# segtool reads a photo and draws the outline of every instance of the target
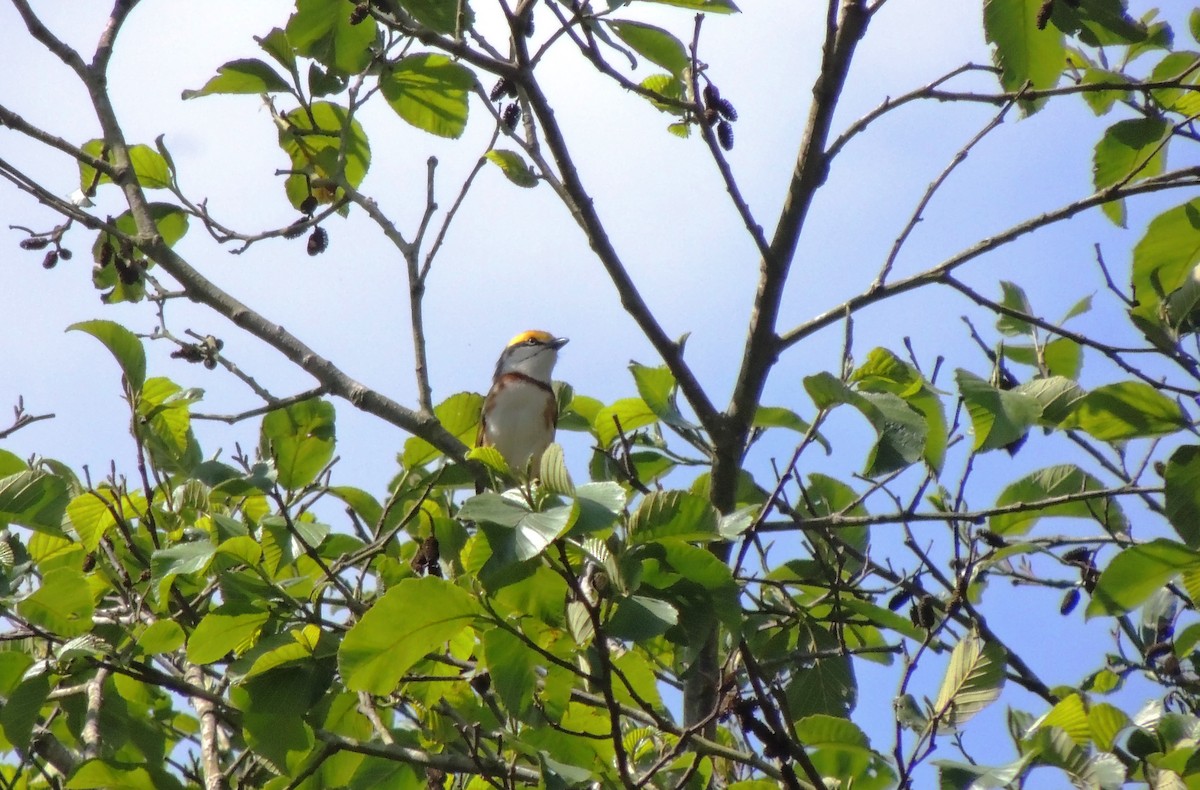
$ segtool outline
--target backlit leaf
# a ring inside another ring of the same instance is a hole
[[[1055,504],[1043,508],[996,515],[989,519],[988,528],[998,535],[1025,535],[1040,518],[1058,517],[1093,518],[1110,534],[1125,534],[1129,525],[1119,502],[1110,496]],[[1101,481],[1074,465],[1060,465],[1043,469],[1026,476],[1008,486],[1002,491],[995,504],[997,508],[1018,504],[1032,504],[1052,498],[1105,489]]]
[[[1102,572],[1086,611],[1087,617],[1121,614],[1136,608],[1169,581],[1180,573],[1200,569],[1200,552],[1178,543],[1161,538],[1124,549],[1112,559]]]
[[[338,652],[338,664],[341,675],[350,690],[382,695],[391,693],[408,670],[428,653],[437,651],[471,624],[476,614],[476,604],[469,593],[449,582],[435,577],[404,579],[383,595],[345,635]]]
[[[1104,386],[1094,389],[1077,402],[1070,415],[1059,424],[1063,428],[1079,428],[1099,440],[1112,442],[1135,438],[1162,435],[1173,433],[1190,424],[1178,403],[1147,383],[1139,381],[1129,381]]]
[[[1005,681],[1005,651],[999,644],[987,642],[975,634],[963,636],[952,652],[950,662],[933,706],[934,714],[940,714],[939,725],[949,730],[960,727],[998,697]]]
[[[336,438],[334,406],[330,402],[318,399],[311,399],[269,412],[263,419],[261,432],[262,444],[267,454],[275,460],[280,485],[292,491],[312,483],[333,456]]]
[[[289,85],[270,65],[258,59],[240,59],[225,63],[217,69],[217,75],[211,79],[200,89],[183,91],[182,96],[184,100],[215,94],[260,94],[289,91]]]
[[[432,53],[422,53],[405,57],[382,74],[379,81],[382,92],[388,103],[400,117],[415,127],[441,137],[456,138],[461,136],[466,126],[469,108],[468,94],[475,84],[475,76],[469,69],[444,55]]]

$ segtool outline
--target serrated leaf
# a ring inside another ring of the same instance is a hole
[[[382,596],[345,635],[338,652],[338,667],[348,689],[382,695],[391,693],[408,670],[428,653],[436,652],[470,625],[476,614],[476,604],[469,593],[449,582],[435,577],[404,579]]]
[[[183,100],[216,94],[261,94],[290,91],[290,86],[270,65],[258,59],[238,59],[226,63],[217,69],[217,75],[209,80],[202,88],[193,90],[184,90],[181,95]]]
[[[269,612],[251,609],[239,604],[226,604],[206,614],[191,633],[187,645],[187,661],[198,664],[209,664],[220,660],[230,653],[242,653],[256,642],[259,634],[270,618]]]
[[[1041,3],[1031,0],[985,0],[983,20],[986,39],[993,47],[993,61],[1000,70],[1000,83],[1006,91],[1017,91],[1027,84],[1034,89],[1048,89],[1056,86],[1066,64],[1066,50],[1061,32],[1052,24],[1038,30],[1037,19]],[[1023,106],[1029,112],[1036,110],[1039,103],[1025,102]]]
[[[607,633],[614,638],[633,641],[640,641],[653,638],[664,634],[679,622],[679,613],[670,603],[655,598],[633,595],[618,601],[614,612],[607,625]]]
[[[17,604],[17,611],[26,620],[58,636],[69,638],[88,633],[93,627],[92,617],[95,606],[90,588],[84,575],[77,569],[66,567],[57,567],[45,573],[40,586]]]
[[[50,536],[63,537],[62,522],[70,498],[68,485],[63,479],[44,470],[27,470],[0,478],[0,523],[12,523]]]
[[[1164,474],[1165,512],[1169,522],[1187,546],[1194,549],[1200,548],[1200,446],[1186,445],[1175,450],[1167,462]]]
[[[266,454],[274,460],[279,484],[290,490],[297,490],[312,483],[333,457],[336,440],[335,415],[333,404],[322,399],[310,399],[270,411],[262,418],[261,441]]]
[[[531,188],[537,186],[539,179],[529,167],[522,156],[517,152],[505,149],[491,149],[484,155],[488,160],[499,167],[509,181],[522,188]]]
[[[656,491],[646,495],[630,519],[629,528],[629,541],[634,544],[665,538],[672,538],[689,541],[706,541],[718,539],[719,535],[717,531],[718,513],[708,501],[698,496],[682,491]]]
[[[159,151],[144,144],[136,144],[128,147],[128,155],[136,178],[143,187],[149,189],[167,188],[172,184],[169,164]],[[80,189],[86,193],[97,186],[112,182],[108,175],[102,174],[98,177],[97,170],[91,165],[82,161],[79,163],[80,181]],[[103,160],[111,163],[113,158],[111,152],[107,150],[105,141],[101,139],[92,139],[82,146],[83,151],[98,159],[103,155]]]
[[[575,487],[568,472],[562,447],[557,442],[553,442],[547,448],[543,454],[541,459],[539,475],[542,485],[547,492],[571,496],[575,495]]]
[[[321,0],[297,0],[295,13],[290,17],[286,26],[287,41],[300,54],[317,60],[326,66],[347,74],[355,74],[365,69],[372,59],[371,46],[375,41],[375,20],[369,15],[359,24],[351,24],[349,10],[346,4]]]
[[[1028,315],[1033,315],[1033,311],[1024,290],[1014,283],[1007,281],[1001,281],[1002,296],[1001,303],[1006,308]],[[1032,334],[1032,326],[1029,322],[1006,314],[999,317],[996,326],[1001,333],[1007,336],[1027,336]]]
[[[1109,703],[1100,702],[1092,704],[1087,714],[1090,735],[1099,750],[1110,753],[1114,747],[1116,736],[1131,723],[1127,714]]]
[[[116,359],[121,369],[130,390],[134,393],[140,392],[146,377],[146,361],[144,349],[139,339],[129,330],[117,323],[105,320],[91,320],[70,325],[66,331],[79,331],[92,335],[107,347]]]
[[[1111,497],[1105,497],[1054,504],[1040,509],[994,515],[989,520],[988,527],[994,534],[1010,536],[1027,534],[1039,519],[1049,517],[1093,518],[1111,535],[1126,534],[1129,525],[1119,501]],[[1032,504],[1052,498],[1091,491],[1101,490],[1105,488],[1101,481],[1074,465],[1058,465],[1034,472],[1009,485],[1002,491],[994,506],[999,508],[1015,504]]]
[[[1128,184],[1161,174],[1165,167],[1167,149],[1163,144],[1171,133],[1171,125],[1164,119],[1155,117],[1122,120],[1110,126],[1095,147],[1093,159],[1093,183],[1097,192],[1118,184]],[[1125,209],[1123,199],[1102,204],[1102,209],[1106,216],[1120,227],[1125,227]]]
[[[1131,310],[1132,316],[1140,322],[1144,330],[1162,325],[1161,308],[1164,297],[1183,286],[1200,260],[1200,197],[1164,212],[1152,219],[1133,252],[1132,282],[1135,305]]]
[[[1018,386],[1013,391],[1032,397],[1040,407],[1040,423],[1049,426],[1056,426],[1070,415],[1076,406],[1086,395],[1086,391],[1076,382],[1070,378],[1062,376],[1052,376],[1045,378],[1033,379]]]
[[[520,717],[528,711],[534,701],[531,689],[536,688],[537,680],[535,660],[537,656],[529,646],[518,637],[501,628],[490,628],[482,634],[483,657],[492,681],[492,687],[504,708],[513,716]]]
[[[1062,429],[1079,428],[1100,441],[1114,442],[1135,438],[1172,434],[1191,424],[1178,403],[1147,383],[1139,381],[1129,381],[1104,386],[1094,389],[1077,402],[1070,415],[1059,424]]]
[[[290,158],[294,172],[285,180],[285,190],[290,203],[298,209],[311,194],[323,204],[333,203],[337,195],[326,187],[313,188],[312,178],[337,182],[343,178],[352,187],[360,186],[370,166],[371,156],[370,146],[363,127],[356,118],[351,119],[346,108],[327,102],[313,102],[306,108],[298,108],[287,113],[279,131],[279,146]]]
[[[435,406],[434,415],[446,430],[468,446],[474,445],[477,437],[480,414],[484,401],[484,396],[470,392],[461,392],[453,395]],[[400,460],[403,466],[410,469],[425,464],[442,455],[440,451],[423,439],[412,437],[406,441]],[[491,465],[486,458],[477,455],[476,457]],[[503,465],[502,469],[507,470],[507,465]]]
[[[1069,694],[1058,702],[1038,723],[1038,727],[1058,727],[1066,733],[1075,744],[1086,745],[1090,742],[1090,730],[1087,711],[1079,694]]]
[[[852,375],[851,379],[861,391],[869,393],[889,393],[902,399],[906,404],[925,418],[925,437],[923,457],[930,468],[939,472],[943,464],[948,438],[948,432],[944,408],[939,395],[915,367],[885,348],[874,348],[869,353],[867,359]]]
[[[469,69],[444,55],[432,53],[421,53],[403,58],[381,75],[379,82],[381,90],[388,103],[401,118],[415,127],[441,137],[456,138],[461,137],[467,122],[469,109],[468,94],[475,84],[475,76]]]
[[[1139,606],[1164,585],[1179,574],[1200,568],[1200,553],[1179,543],[1159,538],[1146,543],[1126,548],[1116,555],[1102,571],[1086,611],[1086,617],[1123,614]]]
[[[1022,392],[1001,390],[963,369],[958,369],[955,376],[972,422],[972,431],[975,436],[974,448],[978,453],[1005,447],[1022,438],[1041,416],[1041,406],[1035,398]]]
[[[684,46],[676,37],[664,29],[643,23],[624,20],[615,20],[608,23],[611,30],[632,49],[650,61],[666,69],[676,77],[682,78],[690,63],[690,59]]]
[[[49,678],[43,673],[24,680],[8,695],[4,705],[0,707],[0,726],[3,730],[5,737],[10,743],[26,749],[30,743],[34,726],[40,718],[40,709],[45,702],[50,691]]]
[[[157,621],[149,625],[137,639],[137,645],[145,654],[150,655],[172,652],[183,646],[186,639],[186,635],[181,626],[173,620],[166,619]]]
[[[593,430],[601,446],[607,448],[618,438],[618,421],[622,432],[627,438],[637,429],[657,423],[658,417],[642,398],[626,398],[604,407],[597,413],[593,422]]]
[[[841,404],[848,404],[859,410],[876,430],[878,440],[868,455],[865,476],[878,476],[902,469],[921,459],[925,450],[929,429],[928,423],[924,416],[900,397],[889,392],[859,394],[852,390],[837,378],[827,372],[804,378],[804,386],[819,408],[829,408]]]
[[[961,639],[952,652],[949,664],[933,707],[934,712],[938,717],[940,727],[951,730],[960,727],[999,696],[1005,680],[1005,653],[1003,647],[972,634]]]

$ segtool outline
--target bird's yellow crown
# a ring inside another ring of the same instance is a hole
[[[542,343],[549,343],[555,339],[553,335],[547,332],[539,330],[528,330],[513,337],[508,343],[508,347],[513,347],[526,342],[532,339]]]

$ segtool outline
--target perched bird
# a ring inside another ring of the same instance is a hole
[[[557,420],[557,402],[551,386],[551,375],[560,348],[568,342],[568,338],[557,338],[545,331],[529,330],[512,338],[499,358],[491,386],[484,403],[477,445],[495,447],[518,477],[525,479],[535,476],[540,466],[541,456],[554,438]]]

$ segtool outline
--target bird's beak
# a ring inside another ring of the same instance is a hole
[[[556,350],[567,344],[570,339],[563,337],[561,338],[556,338],[548,343],[548,346]]]

